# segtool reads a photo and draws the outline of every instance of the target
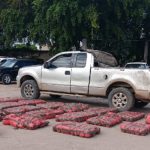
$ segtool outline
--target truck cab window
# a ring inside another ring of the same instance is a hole
[[[87,54],[85,53],[79,53],[78,55],[77,53],[76,60],[75,67],[85,67],[86,66]]]
[[[58,68],[59,67],[69,67],[67,68],[71,67],[71,62],[72,54],[65,54],[61,55],[57,57],[53,60],[51,61],[51,65],[54,67]]]

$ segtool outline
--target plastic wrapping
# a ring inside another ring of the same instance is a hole
[[[105,114],[101,116],[94,117],[87,120],[87,123],[95,125],[107,127],[111,127],[116,125],[122,122],[122,118],[119,116],[117,115],[119,114],[113,113],[109,113]]]
[[[150,133],[150,125],[147,125],[143,123],[137,122],[124,122],[126,123],[122,123],[120,126],[122,132],[131,134],[144,136]]]
[[[15,107],[11,108],[3,109],[3,112],[6,114],[19,114],[24,113],[29,111],[40,110],[41,108],[37,106],[28,105],[24,105],[24,106]]]
[[[144,118],[145,114],[141,112],[137,112],[125,111],[126,112],[122,112],[118,113],[121,118],[125,121],[130,121],[131,122],[139,120],[143,118]]]
[[[56,124],[53,128],[54,131],[57,132],[61,133],[68,134],[76,136],[84,137],[85,138],[89,138],[95,136],[95,135],[100,133],[100,128],[96,126],[87,124],[85,123],[69,122],[64,122],[62,123]]]
[[[12,126],[16,128],[27,129],[32,130],[43,127],[48,125],[49,122],[43,119],[36,117],[29,116],[23,115],[19,116],[14,114],[9,114],[11,115],[7,115],[3,120],[3,124],[5,125],[9,125]]]
[[[58,109],[60,109],[65,111],[66,112],[76,112],[83,111],[89,108],[89,105],[88,104],[78,103],[63,103],[65,104]]]
[[[83,122],[92,117],[98,116],[97,115],[97,113],[93,112],[72,112],[70,113],[66,113],[61,115],[57,115],[56,117],[56,121],[61,121],[59,122],[68,121]]]

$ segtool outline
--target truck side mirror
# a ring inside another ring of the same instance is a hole
[[[51,68],[53,69],[58,68],[52,64],[50,63],[52,62],[45,62],[44,64],[44,68],[48,69]]]

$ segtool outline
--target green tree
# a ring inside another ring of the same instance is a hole
[[[0,33],[1,31],[0,43],[4,43],[5,47],[11,47],[13,42],[16,40],[22,40],[22,38],[27,37],[29,41],[34,41],[40,44],[49,44],[50,48],[57,52],[58,51],[68,50],[73,46],[79,47],[79,41],[85,38],[88,42],[88,48],[93,47],[96,49],[101,49],[109,52],[113,52],[120,60],[120,62],[124,62],[127,60],[131,60],[142,59],[143,55],[145,42],[149,40],[149,29],[150,24],[149,17],[149,12],[150,4],[149,0],[105,0],[101,1],[97,0],[41,0],[6,0],[4,1],[0,1]],[[143,28],[143,34],[146,36],[142,39],[140,38],[142,34],[141,29]],[[143,13],[148,12],[144,19]]]
[[[36,42],[40,44],[40,45],[49,43],[50,36],[49,35],[50,30],[49,28],[49,24],[46,19],[46,14],[48,9],[51,4],[51,1],[49,0],[33,0],[32,5],[33,11],[33,15],[34,17],[30,25],[30,39],[31,39]]]
[[[0,10],[0,25],[3,35],[4,43],[5,47],[11,47],[13,42],[17,40],[17,39],[22,40],[23,37],[27,37],[28,35],[28,28],[29,24],[32,19],[32,9],[30,0],[18,1],[20,0],[8,0],[7,2],[7,6]]]
[[[103,50],[110,51],[118,55],[118,58],[123,59],[130,59],[132,60],[137,57],[131,56],[131,54],[133,55],[137,55],[138,53],[139,57],[143,51],[139,50],[139,42],[141,41],[140,37],[141,33],[141,26],[143,18],[143,14],[147,5],[149,5],[149,1],[147,0],[140,1],[134,0],[123,0],[125,1],[117,0],[110,0],[100,1],[100,2],[97,0],[97,6],[99,14],[99,25],[100,27],[98,32],[95,32],[94,39],[97,40],[97,38],[99,42],[95,41],[95,47],[101,47]],[[136,40],[137,41],[136,46],[135,45]]]
[[[65,50],[71,47],[72,45],[79,46],[79,40],[80,40],[85,37],[85,38],[90,39],[92,28],[98,29],[98,21],[97,23],[98,17],[98,13],[94,4],[93,6],[91,1],[81,0],[83,1],[77,0],[63,0],[65,1],[58,0],[54,0],[52,4],[49,8],[47,12],[47,21],[50,26],[50,36],[56,41],[57,47],[61,49],[61,50]]]

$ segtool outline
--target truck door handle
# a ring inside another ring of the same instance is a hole
[[[107,80],[108,79],[108,75],[104,75],[104,79]]]
[[[65,71],[65,75],[70,75],[70,71]]]

